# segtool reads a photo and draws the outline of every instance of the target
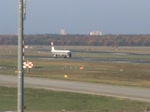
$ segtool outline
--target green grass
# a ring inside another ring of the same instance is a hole
[[[84,61],[74,61],[69,59],[61,60],[63,59],[51,60],[43,60],[30,57],[43,57],[48,58],[51,56],[48,54],[42,54],[36,53],[40,50],[46,49],[48,51],[51,47],[43,47],[33,46],[33,48],[24,50],[26,55],[25,59],[34,62],[34,68],[29,70],[29,72],[25,71],[25,76],[37,77],[41,77],[53,79],[70,80],[84,81],[96,83],[102,83],[119,85],[134,86],[146,87],[150,88],[150,68],[149,64],[121,63],[96,62]],[[60,92],[44,90],[29,89],[25,89],[25,104],[27,108],[25,111],[28,112],[60,112],[64,111],[77,112],[142,112],[145,110],[150,110],[150,103],[144,103],[140,102],[130,101],[124,98],[115,98],[98,96],[94,95],[90,95],[74,93]],[[17,46],[0,46],[0,74],[17,75],[15,72],[17,69]],[[17,92],[16,88],[10,88],[0,87],[0,111],[9,110],[16,110],[17,106]],[[81,46],[71,47],[70,46],[65,49],[75,50],[79,50],[83,51],[86,50],[91,51],[114,52],[136,53],[145,54],[150,53],[150,48],[128,47],[121,47],[118,52],[114,48],[108,47],[94,47],[88,46],[79,47]],[[114,54],[108,55],[104,53],[98,54],[100,53],[85,53],[80,52],[72,55],[78,58],[82,57],[86,57],[106,59],[118,59],[139,60],[149,61],[150,57],[143,55],[118,55]],[[84,70],[78,69],[82,66],[84,66]],[[64,78],[64,75],[68,75],[68,78]]]
[[[33,46],[32,49],[26,49],[25,52],[25,59],[29,61],[32,61],[35,67],[28,72],[25,69],[25,76],[38,77],[52,78],[55,79],[70,80],[85,81],[97,83],[103,83],[121,85],[133,86],[150,87],[150,64],[146,64],[126,63],[101,62],[81,61],[75,61],[71,59],[55,59],[51,58],[51,60],[44,60],[36,58],[30,58],[33,57],[41,57],[50,58],[50,54],[39,54],[38,52],[39,50],[43,50],[50,51],[50,47]],[[128,61],[140,61],[138,60],[148,61],[150,60],[150,56],[148,55],[120,55],[112,54],[108,55],[108,54],[103,52],[123,52],[124,52],[144,54],[145,53],[150,53],[150,48],[148,47],[142,48],[144,47],[122,47],[117,51],[113,48],[109,47],[104,47],[82,46],[84,47],[77,46],[73,46],[71,47],[67,47],[73,50],[78,50],[80,49],[82,51],[86,50],[91,51],[101,51],[104,53],[90,53],[86,52],[86,53],[79,52],[73,53],[73,58],[75,57],[79,58],[86,57],[90,58],[111,59],[128,59]],[[17,70],[17,47],[15,46],[3,46],[1,47],[0,48],[0,74],[3,74],[16,75],[15,71]],[[82,70],[78,69],[82,66],[84,66],[84,70]],[[68,75],[68,78],[64,79],[64,75]],[[10,52],[11,49],[11,54]]]
[[[35,112],[39,112],[37,111],[44,112],[53,112],[65,110],[67,111],[84,112],[141,112],[145,110],[145,107],[150,108],[150,104],[149,103],[145,103],[133,101],[130,101],[124,98],[117,98],[107,97],[92,95],[82,94],[76,93],[60,92],[47,90],[33,89],[25,89],[25,95],[24,100],[25,98],[25,104],[26,108],[25,111],[28,112],[34,111]],[[0,87],[0,111],[9,110],[16,110],[17,106],[17,89],[15,88]]]

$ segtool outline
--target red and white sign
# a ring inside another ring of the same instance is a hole
[[[24,62],[23,64],[23,68],[33,68],[33,63],[31,62]]]

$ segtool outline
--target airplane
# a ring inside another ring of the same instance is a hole
[[[53,47],[53,42],[51,42],[51,52],[54,56],[56,58],[60,56],[64,56],[64,58],[71,58],[72,56],[72,54],[70,50],[55,50],[54,45]]]

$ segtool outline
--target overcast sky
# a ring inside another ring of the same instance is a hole
[[[70,34],[89,34],[90,31],[96,31],[98,30],[103,32],[103,34],[150,34],[150,0],[31,0],[27,5],[27,14],[25,22],[24,21],[25,26],[24,31],[25,29],[25,34],[58,34],[60,31],[60,29],[65,29],[66,32]],[[19,0],[0,0],[0,34],[18,34],[18,4]]]

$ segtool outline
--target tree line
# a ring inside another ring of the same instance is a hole
[[[97,36],[91,35],[93,36],[87,35],[67,35],[49,34],[36,34],[34,35],[24,35],[24,40],[26,45],[50,45],[51,42],[54,42],[55,45],[65,45],[76,46],[74,45],[83,46],[150,46],[150,35],[103,35]],[[18,43],[18,36],[16,35],[0,35],[0,45],[17,45]]]

